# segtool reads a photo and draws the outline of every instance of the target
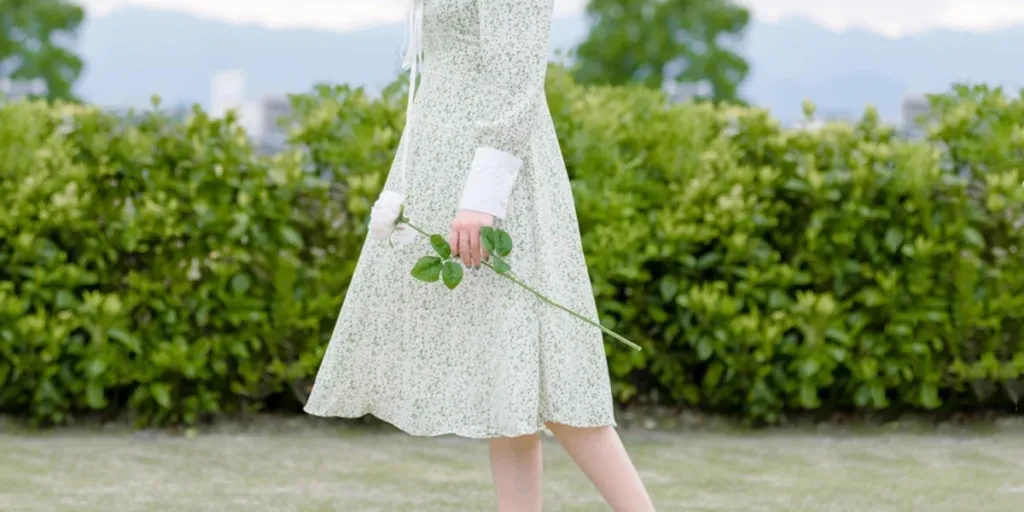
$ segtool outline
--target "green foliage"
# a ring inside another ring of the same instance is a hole
[[[441,235],[435,234],[429,237],[430,244],[438,255],[437,257],[427,256],[420,259],[414,267],[412,273],[413,277],[425,282],[435,282],[440,278],[446,287],[453,291],[461,283],[464,273],[462,266],[458,261],[453,260],[451,247]]]
[[[482,227],[482,243],[484,247],[489,253],[494,254],[503,258],[508,256],[512,253],[513,243],[510,234],[503,230],[490,227]]]
[[[306,397],[300,383],[317,369],[349,275],[350,226],[361,223],[337,206],[332,183],[308,172],[298,151],[263,159],[254,154],[242,130],[231,120],[214,120],[199,111],[184,125],[173,125],[155,115],[127,124],[95,108],[20,102],[0,107],[0,201],[4,206],[0,231],[0,411],[27,413],[40,422],[61,423],[84,411],[122,412],[142,424],[189,423],[223,413],[256,409],[273,396],[297,403]]]
[[[604,322],[647,342],[644,353],[609,353],[620,400],[666,394],[671,402],[739,413],[759,421],[776,422],[784,410],[935,408],[1015,402],[1024,360],[1024,192],[1018,147],[1012,137],[1019,136],[1023,101],[979,89],[938,99],[932,139],[921,143],[904,142],[870,110],[856,124],[832,124],[819,131],[786,131],[763,110],[705,105],[671,106],[656,92],[635,88],[574,88],[561,85],[551,101],[574,186],[588,261]]]
[[[570,173],[601,321],[644,345],[643,353],[606,346],[619,402],[654,401],[734,413],[758,422],[778,422],[787,411],[922,409],[1004,406],[1017,400],[1024,363],[1024,196],[1021,147],[1024,100],[983,88],[962,88],[937,98],[928,142],[904,142],[870,110],[855,124],[831,124],[818,131],[786,131],[763,110],[706,104],[670,105],[661,93],[642,87],[581,87],[557,67],[551,74],[549,100]],[[198,110],[182,125],[152,114],[129,124],[91,107],[21,103],[0,107],[0,411],[27,415],[42,423],[65,423],[88,411],[129,417],[141,424],[192,423],[218,415],[267,407],[297,410],[321,360],[364,239],[369,212],[394,157],[404,113],[401,84],[375,99],[348,87],[324,87],[295,99],[295,117],[290,121],[292,150],[270,158],[256,155],[233,120],[213,120]],[[434,239],[427,277],[453,287],[461,269]],[[497,269],[511,250],[511,241],[496,231],[483,235]]]
[[[430,237],[431,245],[437,254],[443,259],[447,259],[451,257],[452,253],[452,249],[446,240],[441,235],[435,234]]]
[[[425,256],[418,260],[411,272],[411,275],[418,280],[429,283],[437,282],[440,278],[443,266],[446,261],[436,256]]]
[[[72,88],[83,68],[83,61],[63,44],[75,35],[84,18],[84,11],[78,3],[65,0],[0,0],[0,76],[18,80],[42,79],[46,87],[46,97],[52,99],[72,97]]]
[[[444,284],[451,290],[453,290],[460,284],[464,274],[463,268],[458,263],[451,261],[446,261],[442,267],[442,275]]]
[[[738,42],[750,20],[749,10],[731,0],[678,0],[670,2],[651,0],[590,0],[586,12],[594,22],[586,41],[576,50],[577,62],[576,78],[584,83],[616,85],[640,83],[653,88],[660,88],[667,84],[705,84],[710,86],[710,98],[716,100],[738,101],[738,87],[749,73],[749,65],[738,52]]]

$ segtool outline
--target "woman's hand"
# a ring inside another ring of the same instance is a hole
[[[451,225],[449,236],[449,243],[453,251],[453,255],[460,257],[466,268],[478,268],[487,259],[488,255],[481,242],[481,228],[485,226],[493,226],[494,217],[488,214],[470,210],[459,210]]]

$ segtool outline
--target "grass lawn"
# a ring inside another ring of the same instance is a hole
[[[485,442],[451,438],[415,438],[389,431],[294,419],[275,423],[270,427],[217,427],[190,437],[159,432],[133,432],[119,428],[77,428],[35,433],[0,426],[0,510],[7,512],[96,512],[163,511],[172,512],[483,511],[494,510]],[[787,430],[757,433],[690,431],[659,433],[631,430],[622,433],[660,511],[899,512],[1012,512],[1024,510],[1024,427],[1016,424],[971,431],[959,430]],[[607,511],[595,491],[552,438],[546,441],[546,511]]]

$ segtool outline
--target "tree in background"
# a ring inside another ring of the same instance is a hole
[[[36,79],[46,86],[41,95],[52,99],[72,97],[72,88],[82,71],[83,63],[79,57],[65,45],[73,41],[84,18],[84,9],[76,3],[66,0],[0,0],[0,79],[6,78],[16,82],[30,82]]]
[[[658,88],[684,85],[703,86],[706,90],[698,95],[716,100],[738,101],[738,87],[748,74],[749,67],[744,58],[737,53],[739,41],[750,20],[750,14],[747,9],[729,0],[591,0],[586,10],[593,24],[589,36],[576,50],[577,61],[576,78],[583,83],[621,84],[635,82]]]

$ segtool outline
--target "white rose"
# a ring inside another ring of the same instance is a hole
[[[402,194],[392,191],[387,190],[383,191],[371,210],[369,225],[370,232],[375,237],[379,239],[386,239],[390,237],[398,227],[398,221],[402,215],[404,198]]]

